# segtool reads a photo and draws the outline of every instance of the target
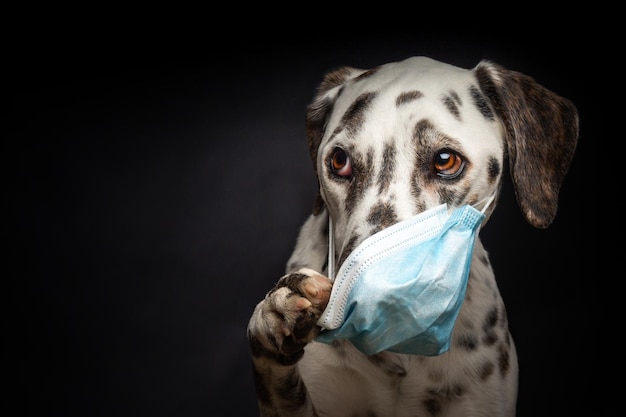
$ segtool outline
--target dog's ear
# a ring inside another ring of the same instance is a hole
[[[476,75],[482,91],[492,104],[495,111],[504,123],[509,166],[516,197],[521,210],[529,224],[538,228],[546,228],[551,224],[556,214],[560,188],[571,163],[578,139],[579,122],[577,109],[570,101],[541,86],[532,78],[521,73],[509,70],[488,61],[481,61],[475,69]]]
[[[345,66],[334,71],[327,73],[318,87],[316,95],[312,103],[307,107],[305,123],[307,140],[313,165],[319,186],[319,176],[317,170],[317,162],[318,150],[325,132],[327,123],[334,106],[335,101],[341,92],[341,87],[345,81],[363,73],[363,70],[359,70],[351,67]],[[318,190],[313,210],[314,215],[320,214],[324,207],[324,202]]]

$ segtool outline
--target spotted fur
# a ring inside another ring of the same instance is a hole
[[[517,396],[518,368],[515,346],[509,330],[506,311],[485,249],[478,238],[474,250],[466,296],[454,328],[450,351],[431,357],[383,352],[366,357],[345,340],[325,345],[314,340],[319,330],[316,322],[327,303],[333,283],[326,277],[329,215],[333,220],[337,267],[359,243],[375,232],[444,202],[453,208],[467,204],[481,204],[490,196],[498,196],[507,162],[521,211],[532,227],[547,228],[555,216],[559,190],[574,153],[578,136],[578,113],[572,103],[536,83],[532,78],[484,60],[470,71],[422,57],[417,57],[367,70],[344,67],[325,75],[306,114],[306,135],[320,189],[312,213],[302,227],[285,274],[257,305],[247,328],[261,417],[368,416],[372,417],[515,416]],[[487,219],[495,207],[495,202],[486,211]],[[345,159],[334,159],[338,150]]]

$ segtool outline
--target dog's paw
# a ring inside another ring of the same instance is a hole
[[[302,356],[304,347],[316,336],[320,329],[316,323],[328,303],[332,287],[331,281],[326,277],[311,269],[305,268],[283,276],[276,285],[256,307],[248,326],[248,337],[253,356],[270,356],[285,364],[296,362]]]

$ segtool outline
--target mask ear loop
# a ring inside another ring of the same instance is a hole
[[[486,202],[484,206],[481,210],[481,213],[484,214],[487,209],[491,204],[493,201],[495,197],[495,194],[493,194],[489,197],[488,197]]]
[[[327,271],[327,275],[330,280],[334,282],[334,274],[335,264],[334,251],[335,253],[334,244],[334,240],[333,223],[329,213],[328,218],[328,252]]]

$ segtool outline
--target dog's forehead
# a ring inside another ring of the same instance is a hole
[[[463,125],[463,134],[471,134],[468,124],[482,130],[487,126],[494,128],[493,117],[487,117],[481,112],[480,105],[486,105],[475,101],[480,94],[475,75],[472,70],[465,69],[424,57],[414,57],[403,61],[386,64],[368,71],[363,71],[360,75],[348,80],[339,88],[333,108],[333,114],[329,120],[327,133],[336,132],[349,122],[353,114],[362,120],[361,131],[371,129],[388,135],[390,129],[397,131],[400,123],[415,123],[420,120],[427,119],[440,128],[452,134]],[[334,136],[327,134],[325,140]],[[361,115],[354,109],[360,109]]]
[[[424,96],[431,99],[438,99],[443,95],[454,92],[458,94],[466,91],[469,87],[477,82],[472,71],[423,57],[414,57],[403,61],[386,64],[365,72],[359,76],[352,79],[345,83],[337,99],[336,107],[338,111],[345,110],[359,95],[375,92],[378,100],[394,99],[400,94],[412,91],[418,91]]]
[[[406,60],[382,65],[371,71],[371,75],[364,74],[362,78],[355,83],[356,86],[360,85],[366,88],[373,88],[382,91],[392,91],[399,88],[420,88],[425,93],[437,93],[452,88],[462,88],[475,81],[473,71],[424,57],[413,57]]]

